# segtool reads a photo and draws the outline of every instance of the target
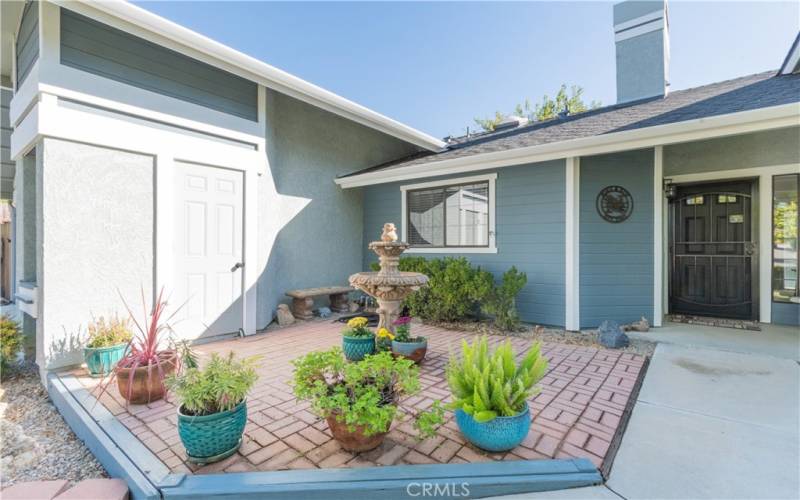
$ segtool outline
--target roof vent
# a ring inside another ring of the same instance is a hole
[[[526,125],[529,121],[527,118],[518,116],[508,116],[503,118],[503,120],[495,126],[494,130],[496,131],[508,129],[515,128]]]

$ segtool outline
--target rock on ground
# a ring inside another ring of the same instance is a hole
[[[106,477],[105,471],[86,447],[73,433],[52,404],[34,369],[29,369],[3,381],[0,387],[0,461],[0,487],[4,488],[16,483],[26,481],[63,479],[73,483],[84,479]]]

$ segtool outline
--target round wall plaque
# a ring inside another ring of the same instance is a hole
[[[599,214],[604,220],[613,223],[619,223],[624,221],[629,218],[633,210],[633,198],[628,190],[620,186],[608,186],[600,191],[596,200],[596,207]]]

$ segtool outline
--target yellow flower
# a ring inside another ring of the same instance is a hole
[[[350,319],[347,324],[348,327],[353,328],[358,328],[366,326],[368,322],[368,319],[364,317],[357,317]]]
[[[388,329],[384,328],[380,328],[377,334],[379,338],[387,338],[390,340],[394,340],[395,337]]]

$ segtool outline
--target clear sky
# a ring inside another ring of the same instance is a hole
[[[461,135],[467,126],[474,129],[473,116],[491,116],[495,110],[511,111],[515,103],[527,97],[537,101],[545,92],[552,95],[562,83],[582,85],[587,99],[609,104],[615,103],[615,59],[612,26],[612,2],[444,3],[402,3],[150,2],[136,2],[149,10],[347,98],[435,136]],[[670,89],[681,89],[778,68],[800,28],[800,2],[699,2],[673,1],[669,3],[671,51]]]

